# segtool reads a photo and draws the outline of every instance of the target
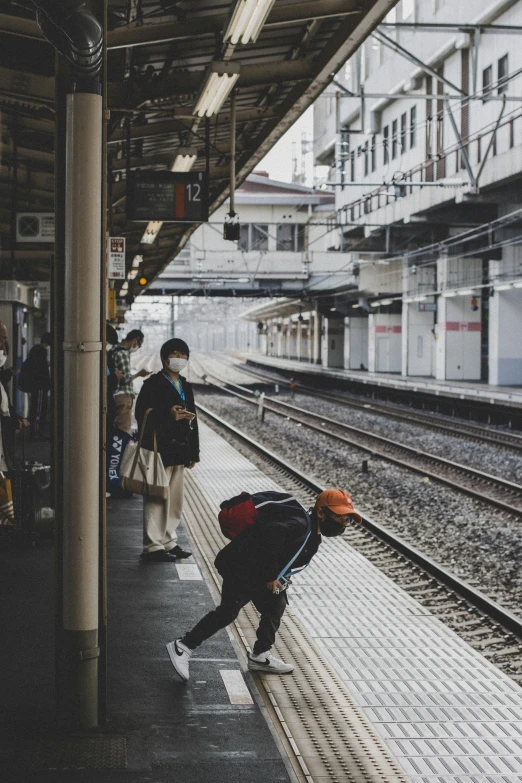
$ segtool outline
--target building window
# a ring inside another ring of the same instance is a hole
[[[240,224],[240,236],[238,244],[238,249],[245,252],[252,251],[268,251],[268,225],[264,224]]]
[[[375,172],[377,164],[376,157],[376,136],[372,134],[371,143],[371,172]]]
[[[403,113],[401,116],[400,142],[400,149],[401,155],[405,153],[407,149],[407,114]]]
[[[304,250],[304,246],[305,228],[303,224],[279,224],[277,227],[277,238],[276,249],[279,251],[299,252]]]
[[[498,60],[498,94],[500,95],[507,92],[508,85],[507,81],[508,73],[508,55],[506,54]]]
[[[402,5],[402,20],[404,21],[413,16],[415,8],[415,0],[403,0]]]
[[[491,95],[492,87],[492,67],[491,65],[483,70],[482,75],[482,82],[483,98],[485,99]]]
[[[398,152],[398,121],[393,119],[392,126],[392,159],[396,159]]]
[[[370,142],[366,141],[363,147],[364,165],[364,176],[367,176],[369,173],[369,143]]]
[[[416,106],[412,106],[410,110],[410,149],[415,147],[416,143]]]
[[[383,130],[383,164],[385,165],[389,163],[389,126],[386,126]]]

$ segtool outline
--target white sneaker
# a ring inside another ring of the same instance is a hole
[[[258,671],[264,671],[281,674],[289,673],[293,671],[294,667],[293,665],[284,663],[282,660],[278,659],[269,652],[265,652],[258,655],[248,654],[248,666],[249,670]]]
[[[166,648],[173,666],[182,679],[185,681],[189,681],[189,662],[193,651],[181,642],[180,639],[174,641],[167,644]]]

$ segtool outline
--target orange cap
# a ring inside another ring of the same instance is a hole
[[[346,491],[335,488],[329,488],[320,493],[316,499],[315,508],[326,507],[338,515],[350,514],[360,522],[362,521],[361,516],[355,511],[351,497]]]

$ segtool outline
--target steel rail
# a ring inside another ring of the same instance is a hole
[[[363,515],[361,524],[380,540],[405,557],[475,607],[489,618],[522,640],[522,618],[518,617],[489,598],[402,539],[373,520]],[[269,460],[315,493],[319,493],[325,489],[315,478],[305,473],[201,404],[196,402],[196,407],[205,415]]]
[[[522,436],[513,433],[490,431],[481,426],[450,419],[446,417],[446,421],[440,421],[425,413],[421,413],[415,410],[415,420],[412,421],[411,412],[399,410],[386,403],[372,401],[370,404],[333,393],[324,394],[302,383],[297,383],[296,388],[307,394],[329,402],[335,402],[345,406],[363,410],[367,412],[380,414],[413,424],[422,424],[439,431],[446,432],[456,437],[468,437],[479,441],[508,447],[518,451],[522,452]],[[251,375],[263,381],[270,381],[274,383],[285,382],[270,373],[265,374],[261,371],[254,370],[249,367],[241,367],[240,371]]]
[[[264,403],[266,410],[304,425],[308,428],[362,450],[372,455],[445,484],[458,491],[463,492],[481,501],[490,504],[511,515],[522,517],[522,487],[514,483],[472,468],[420,450],[347,424],[340,423],[328,417],[271,398],[271,404]],[[478,488],[464,484],[418,463],[420,459],[436,465],[451,473],[459,473],[465,477],[480,482]],[[224,386],[214,385],[227,393],[237,397],[250,404],[257,405],[256,401],[225,386],[233,386],[251,394],[251,390],[223,380],[210,373],[206,373],[206,378],[213,377],[225,384]],[[324,428],[325,423],[373,442],[376,446],[365,445],[347,436]],[[484,493],[484,483],[508,494],[508,499],[493,497]],[[508,502],[515,495],[520,498],[520,506],[515,506]],[[274,407],[273,403],[282,407],[289,412],[281,412]],[[320,421],[321,425],[310,422],[310,418]],[[396,451],[395,456],[385,449]],[[404,461],[409,457],[415,461]]]

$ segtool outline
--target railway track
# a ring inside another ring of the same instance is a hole
[[[368,456],[378,458],[445,484],[458,491],[463,492],[473,497],[515,517],[522,517],[522,487],[515,483],[423,451],[351,425],[345,424],[288,403],[270,398],[270,402],[264,401],[265,410],[305,426],[326,436],[360,449]],[[205,373],[203,366],[199,364],[206,378],[213,377],[223,385],[213,384],[222,390],[252,405],[260,405],[251,390],[229,382],[210,373]]]
[[[522,684],[522,619],[510,612],[373,520],[364,516],[362,525],[351,525],[341,539],[366,557],[376,566],[457,633],[475,649],[481,652],[486,658],[516,681]],[[225,430],[228,436],[255,461],[264,472],[297,496],[306,506],[325,488],[312,478],[204,406],[198,403],[197,407],[204,420],[221,431]]]
[[[466,438],[510,448],[518,452],[522,452],[522,436],[514,433],[490,429],[476,424],[469,423],[453,418],[444,420],[440,415],[422,413],[415,409],[407,411],[390,403],[374,402],[364,402],[354,395],[331,393],[322,393],[313,388],[298,382],[295,389],[310,396],[330,402],[335,402],[350,408],[381,415],[398,420],[425,426],[431,429],[449,434],[455,437]],[[264,382],[281,383],[286,381],[274,374],[246,366],[242,366],[240,370]]]

